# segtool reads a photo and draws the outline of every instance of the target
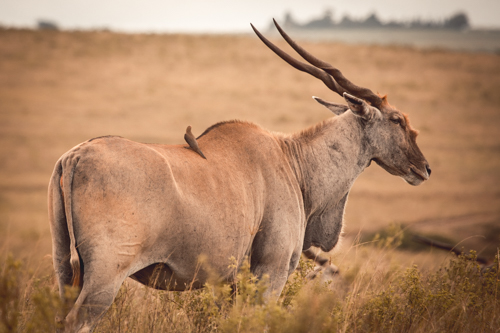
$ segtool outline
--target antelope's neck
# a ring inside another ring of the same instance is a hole
[[[302,191],[307,219],[324,211],[327,207],[338,204],[348,193],[356,179],[370,163],[371,155],[369,146],[365,141],[364,132],[360,124],[351,112],[346,112],[345,114],[332,118],[296,134],[281,137],[279,141],[282,149],[295,173],[298,182]]]

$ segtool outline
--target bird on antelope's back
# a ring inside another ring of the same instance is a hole
[[[186,128],[186,132],[184,136],[185,141],[186,141],[191,149],[196,152],[202,157],[205,159],[207,159],[206,158],[200,149],[197,142],[195,137],[192,133],[191,130],[191,126],[189,126]],[[190,149],[187,147],[186,147],[186,148]]]

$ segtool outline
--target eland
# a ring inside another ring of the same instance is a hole
[[[258,277],[269,276],[268,296],[270,300],[278,298],[291,272],[295,270],[302,252],[314,246],[324,251],[331,251],[338,242],[343,226],[343,215],[349,192],[355,180],[373,161],[390,173],[402,178],[411,185],[418,185],[427,180],[432,171],[416,143],[417,132],[411,127],[407,116],[388,104],[387,99],[352,83],[336,68],[318,59],[299,46],[275,23],[282,36],[308,63],[299,61],[279,49],[252,27],[260,39],[274,52],[292,66],[321,80],[333,91],[344,97],[346,105],[330,103],[318,98],[316,100],[333,112],[334,116],[298,133],[286,134],[271,132],[252,123],[241,121],[222,122],[209,127],[195,140],[208,159],[181,145],[144,144],[113,136],[95,138],[80,144],[65,153],[56,163],[48,188],[48,203],[53,245],[53,262],[61,296],[65,286],[78,286],[79,294],[71,309],[61,320],[67,332],[91,332],[113,301],[124,280],[129,277],[141,283],[158,289],[179,291],[203,287],[209,273],[198,263],[201,255],[211,270],[229,283],[233,282],[238,267],[248,257],[252,273]],[[229,265],[229,257],[236,257],[236,265]]]

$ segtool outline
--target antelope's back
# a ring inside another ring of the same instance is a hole
[[[106,243],[138,244],[138,251],[129,254],[134,255],[147,249],[152,257],[160,257],[165,253],[171,253],[172,261],[187,261],[195,263],[200,253],[212,253],[211,261],[223,271],[228,264],[228,258],[235,254],[242,258],[246,254],[267,210],[276,206],[277,201],[288,200],[299,201],[300,188],[291,181],[294,177],[277,143],[271,134],[255,125],[233,121],[213,128],[198,139],[199,146],[206,156],[206,160],[183,145],[142,144],[118,137],[107,137],[95,139],[74,148],[80,157],[74,173],[72,190],[75,231],[79,243],[88,244],[89,250]],[[80,253],[84,255],[85,249],[81,248]]]

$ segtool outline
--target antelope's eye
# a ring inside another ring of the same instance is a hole
[[[401,125],[401,118],[395,117],[394,118],[390,118],[390,121],[394,123],[394,124]]]

